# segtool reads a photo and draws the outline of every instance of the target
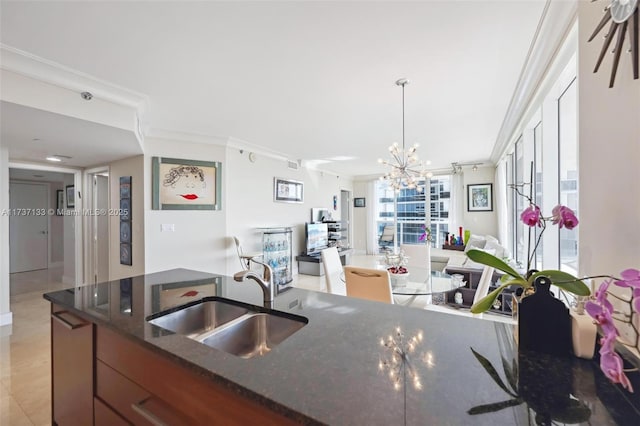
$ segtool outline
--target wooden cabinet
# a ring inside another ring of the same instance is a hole
[[[58,306],[52,304],[51,309],[52,384],[52,414],[53,420],[58,426],[71,425],[93,425],[93,324],[82,319],[70,313]]]
[[[51,326],[52,332],[52,380],[53,422],[59,426],[68,425],[80,426],[89,425],[193,425],[197,424],[218,425],[292,425],[294,421],[262,405],[249,396],[234,391],[232,386],[218,384],[155,352],[151,347],[145,346],[108,328],[88,322],[57,306],[52,304]]]
[[[250,424],[273,425],[289,425],[295,422],[223,386],[210,381],[127,339],[104,327],[96,327],[96,395],[133,424],[170,424],[245,425]]]

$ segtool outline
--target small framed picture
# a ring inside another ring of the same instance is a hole
[[[56,201],[57,199],[56,208],[56,215],[63,215],[62,211],[64,208],[64,191],[62,190],[57,190],[56,193]]]
[[[303,182],[287,179],[279,178],[275,177],[274,180],[274,201],[293,203],[303,203],[304,195]]]
[[[73,185],[69,185],[65,187],[66,191],[66,204],[67,208],[74,208],[75,206],[75,196],[74,187]]]
[[[467,211],[472,212],[493,211],[492,200],[492,186],[491,182],[486,184],[473,184],[467,185]]]
[[[366,202],[365,198],[354,198],[354,207],[364,207],[366,206]]]
[[[121,243],[120,246],[120,264],[132,266],[132,258],[131,245],[128,243]]]

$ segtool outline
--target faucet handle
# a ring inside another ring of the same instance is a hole
[[[252,257],[249,261],[263,266],[263,279],[269,283],[269,284],[273,284],[273,271],[271,267],[267,264],[256,260]]]

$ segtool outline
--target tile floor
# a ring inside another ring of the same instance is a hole
[[[10,297],[13,322],[11,326],[0,327],[0,425],[51,425],[50,340],[49,305],[42,297],[43,293],[69,287],[61,282],[62,268],[20,273],[11,275]]]
[[[69,284],[63,284],[61,280],[62,269],[53,269],[20,273],[11,275],[11,309],[13,313],[13,326],[0,327],[0,426],[43,425],[51,425],[50,334],[49,304],[42,297],[42,293],[68,288]],[[294,286],[310,290],[324,291],[325,287],[324,277],[296,275],[293,282]],[[361,267],[374,267],[378,261],[378,256],[352,256],[350,263]],[[458,313],[452,310],[448,313]],[[434,307],[428,304],[427,308]]]

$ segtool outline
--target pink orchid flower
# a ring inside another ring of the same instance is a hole
[[[539,207],[535,205],[531,205],[521,213],[520,220],[526,225],[530,227],[541,226],[541,213]]]
[[[633,305],[636,312],[640,312],[640,271],[636,269],[627,269],[621,272],[622,280],[615,281],[615,284],[620,287],[631,288],[633,289]]]
[[[605,375],[607,377],[614,383],[619,383],[633,393],[633,388],[628,378],[624,373],[622,360],[616,352],[612,351],[601,353],[600,363],[601,369]]]
[[[613,308],[610,310],[604,306],[595,302],[589,301],[585,305],[585,309],[587,312],[602,329],[605,337],[612,335],[617,336],[618,334],[617,328],[615,326],[612,316]]]
[[[561,228],[565,227],[570,230],[576,227],[579,222],[574,212],[568,207],[562,205],[558,205],[552,209],[552,223],[557,225]]]

